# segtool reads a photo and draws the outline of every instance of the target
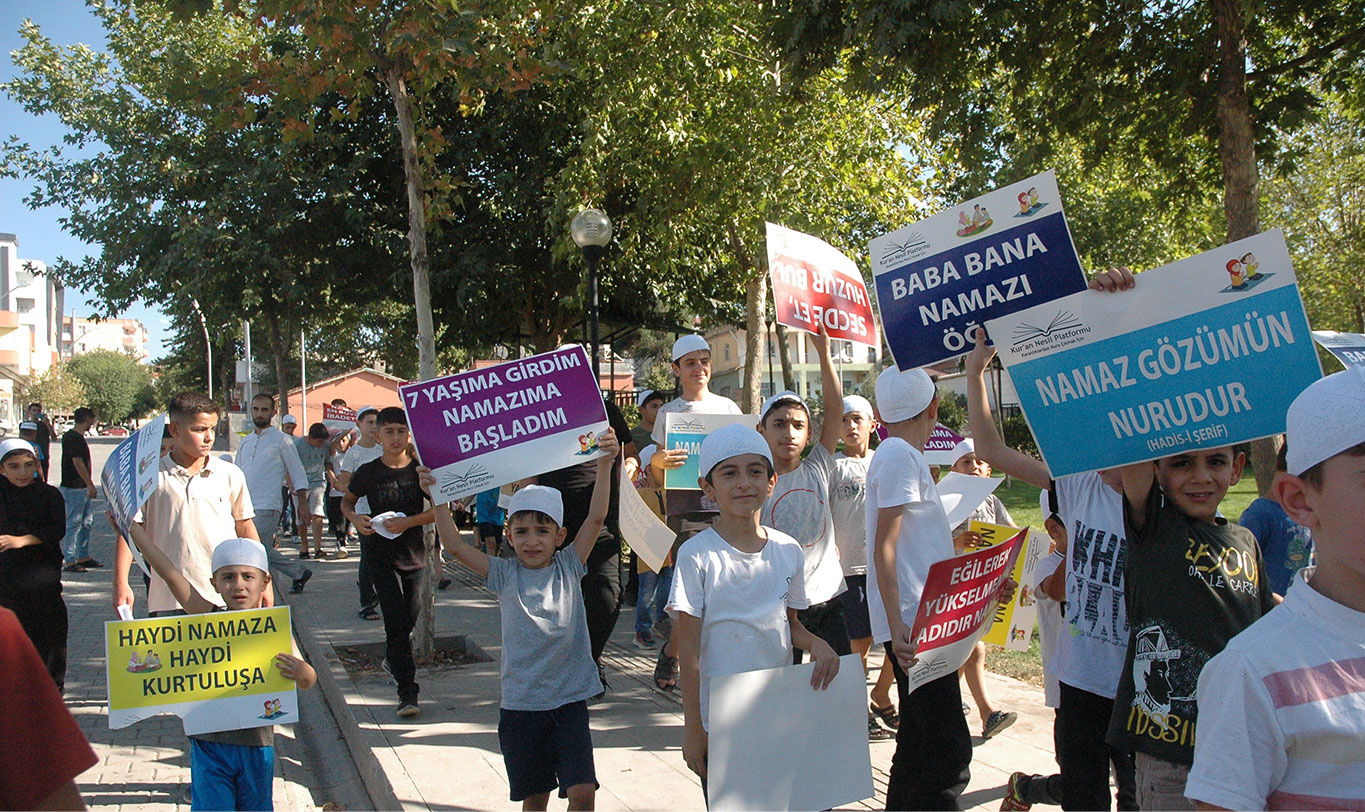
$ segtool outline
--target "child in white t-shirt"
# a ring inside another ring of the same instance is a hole
[[[1194,758],[1184,793],[1200,809],[1365,809],[1365,782],[1360,771],[1365,764],[1365,580],[1365,380],[1365,370],[1354,368],[1320,379],[1301,393],[1288,410],[1286,473],[1274,483],[1275,498],[1294,522],[1312,530],[1317,564],[1297,572],[1281,604],[1232,639],[1224,649],[1207,662],[1198,679],[1199,710]]]
[[[753,429],[733,424],[710,434],[700,447],[699,486],[719,506],[715,524],[687,540],[678,551],[668,609],[674,618],[673,643],[678,647],[685,726],[683,753],[686,763],[706,784],[708,741],[709,682],[712,677],[788,665],[793,645],[810,652],[815,663],[812,685],[823,690],[838,673],[839,660],[828,644],[808,631],[797,618],[797,610],[808,607],[804,591],[804,556],[798,543],[780,532],[760,525],[759,513],[776,480],[767,443]]]

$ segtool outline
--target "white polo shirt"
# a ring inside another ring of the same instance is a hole
[[[283,510],[282,493],[286,472],[294,490],[307,489],[307,476],[292,438],[272,426],[262,431],[249,435],[241,441],[236,457],[237,464],[245,474],[253,505],[258,512]]]
[[[212,456],[207,458],[202,469],[193,476],[168,454],[160,458],[157,486],[134,520],[144,524],[152,541],[204,598],[219,606],[225,605],[212,584],[212,552],[219,542],[238,536],[235,521],[250,519],[255,515],[244,473],[235,465]],[[181,608],[163,580],[153,572],[148,595],[148,611],[167,611]]]

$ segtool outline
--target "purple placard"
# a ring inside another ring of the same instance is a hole
[[[574,346],[485,368],[401,386],[400,393],[419,458],[438,478],[435,496],[445,501],[601,456],[595,439],[607,426],[605,406],[584,348]]]

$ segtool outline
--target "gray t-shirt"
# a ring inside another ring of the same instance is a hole
[[[325,469],[330,450],[328,444],[317,446],[312,445],[306,437],[295,438],[295,446],[307,477],[307,485],[308,489],[324,486],[326,482]]]
[[[592,655],[580,583],[586,569],[571,545],[555,553],[549,566],[529,570],[516,559],[490,558],[486,586],[498,596],[502,630],[501,707],[510,710],[547,711],[592,697],[603,689]]]
[[[867,566],[865,510],[866,498],[866,474],[874,452],[870,451],[862,458],[850,458],[840,454],[835,457],[835,477],[830,489],[830,507],[833,518],[836,545],[845,576],[866,574]]]
[[[804,572],[806,596],[812,606],[828,601],[845,590],[843,571],[836,546],[834,523],[829,504],[830,485],[835,476],[835,459],[824,446],[816,443],[797,469],[778,476],[775,488],[763,507],[760,521],[762,525],[774,528],[796,539],[802,547],[805,558]]]

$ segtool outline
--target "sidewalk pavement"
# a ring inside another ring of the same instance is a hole
[[[398,720],[396,690],[383,672],[347,674],[336,652],[345,647],[383,642],[382,624],[358,619],[355,547],[349,559],[309,562],[315,573],[304,594],[287,596],[301,646],[321,675],[320,683],[376,807],[414,810],[512,809],[497,738],[499,697],[500,621],[495,597],[466,569],[447,560],[446,572],[454,584],[437,595],[437,637],[462,636],[492,659],[486,663],[418,669],[421,715],[415,719]],[[686,768],[681,755],[683,717],[678,692],[662,693],[653,688],[654,655],[632,647],[634,608],[625,608],[604,654],[609,691],[604,700],[590,707],[598,783],[597,808],[639,810],[702,808],[700,781]],[[1017,711],[1020,719],[1009,729],[987,742],[976,737],[971,783],[960,801],[964,809],[997,809],[1011,771],[1048,774],[1056,770],[1052,749],[1052,711],[1044,706],[1042,690],[1008,678],[988,674],[990,692],[1000,707]],[[849,808],[883,809],[886,780],[895,741],[871,743],[877,797]],[[980,723],[974,709],[969,724],[977,731]],[[874,667],[880,664],[880,652],[874,652]]]

